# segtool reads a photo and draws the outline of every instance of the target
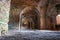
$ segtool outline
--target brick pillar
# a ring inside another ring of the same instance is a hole
[[[12,0],[0,0],[0,30],[6,30],[6,33],[8,31],[8,27],[9,17],[10,5],[10,1]]]
[[[45,30],[46,28],[46,17],[47,7],[49,6],[46,6],[48,1],[49,0],[41,0],[38,5],[40,6],[38,6],[40,9],[39,13],[40,11],[40,29]]]
[[[41,14],[40,20],[41,24],[39,25],[41,25],[41,29],[45,29],[45,9],[41,9],[41,13],[40,16]]]
[[[56,18],[57,17],[53,16],[53,28],[55,31],[56,27]]]

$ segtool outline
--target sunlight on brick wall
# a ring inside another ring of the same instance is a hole
[[[60,13],[59,15],[57,15],[56,19],[57,21],[58,26],[60,23]]]
[[[10,0],[0,0],[0,31],[1,29],[1,28],[7,30],[8,30],[8,26],[9,16],[10,4]]]

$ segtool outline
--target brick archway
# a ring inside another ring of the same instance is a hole
[[[59,9],[60,11],[60,4],[57,4],[50,10],[49,15],[48,14],[50,21],[49,19],[50,23],[50,29],[52,29],[56,30],[57,20],[56,22],[56,17],[59,13],[60,15]],[[60,30],[60,29],[59,28],[59,30]]]
[[[27,20],[28,20],[30,26],[27,25],[29,29],[39,29],[38,25],[39,27],[39,18],[37,17],[39,17],[38,13],[39,13],[37,9],[33,7],[27,7],[25,8],[24,8],[20,14],[20,24],[21,22],[20,26],[24,26],[22,24],[22,19]],[[25,18],[27,19],[24,19]]]

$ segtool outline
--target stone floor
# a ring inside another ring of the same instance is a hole
[[[43,30],[19,30],[21,31],[17,30],[12,30],[14,31],[10,30],[7,34],[8,35],[0,37],[0,40],[60,40],[60,31],[55,31]]]

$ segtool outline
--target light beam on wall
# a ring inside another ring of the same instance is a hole
[[[60,14],[56,16],[57,23],[59,26],[60,23]]]

